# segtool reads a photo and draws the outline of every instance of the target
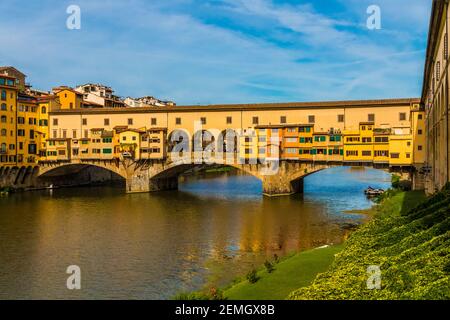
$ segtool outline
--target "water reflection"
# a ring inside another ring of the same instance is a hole
[[[198,289],[204,286],[224,284],[275,254],[281,256],[291,252],[342,241],[346,233],[340,224],[360,221],[360,216],[343,214],[342,210],[366,208],[371,205],[361,191],[370,184],[374,187],[387,187],[390,179],[388,174],[378,170],[353,170],[349,168],[335,168],[311,175],[305,183],[305,194],[278,198],[261,197],[261,183],[251,176],[220,174],[188,178],[179,186],[181,191],[130,195],[124,194],[121,188],[90,188],[55,190],[52,194],[48,192],[16,194],[0,200],[0,298],[135,298],[158,299],[168,298],[181,291]],[[82,271],[82,291],[70,291],[66,289],[66,267],[74,264],[80,266]]]

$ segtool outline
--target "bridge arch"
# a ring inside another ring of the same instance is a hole
[[[119,182],[123,185],[127,178],[126,169],[119,164],[119,162],[111,161],[97,161],[99,162],[79,163],[51,163],[41,164],[37,173],[35,173],[38,180],[42,185],[67,186],[73,186],[86,185],[98,183],[102,183]]]

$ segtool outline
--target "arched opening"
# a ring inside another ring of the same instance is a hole
[[[54,168],[38,176],[39,183],[44,185],[56,187],[90,186],[105,185],[118,186],[123,187],[125,185],[126,178],[105,167],[89,164],[67,164],[69,165],[59,166]]]

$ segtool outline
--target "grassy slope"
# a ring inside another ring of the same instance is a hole
[[[376,210],[376,218],[353,234],[346,243],[345,248],[338,255],[328,271],[319,275],[311,286],[301,288],[293,292],[288,298],[293,299],[450,299],[450,191],[446,190],[416,207],[415,206],[425,198],[418,192],[398,193],[384,200]],[[368,278],[367,269],[371,264],[380,266],[382,273],[382,290],[368,290],[366,283]]]
[[[265,269],[258,272],[259,280],[253,285],[246,280],[239,283],[224,291],[224,296],[229,299],[234,300],[262,300],[266,299],[275,300],[279,300],[286,299],[289,293],[298,288],[311,284],[317,274],[326,271],[334,259],[334,255],[342,249],[342,245],[339,245],[331,247],[316,249],[300,253],[286,259],[275,265],[275,271],[269,274]]]

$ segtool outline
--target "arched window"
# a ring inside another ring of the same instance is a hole
[[[1,103],[1,111],[7,111],[7,106],[4,102],[2,105]]]
[[[41,109],[41,113],[44,114],[48,113],[47,112],[47,111],[46,107],[42,107]]]
[[[2,129],[1,132],[1,136],[6,136],[7,134],[7,130],[6,129]]]
[[[1,115],[1,123],[6,123],[7,121],[7,117],[3,115],[2,117]]]
[[[6,147],[6,143],[2,143],[1,146],[1,152],[4,153],[7,151]]]
[[[6,90],[2,90],[1,93],[1,100],[6,100],[7,99],[7,95]]]

